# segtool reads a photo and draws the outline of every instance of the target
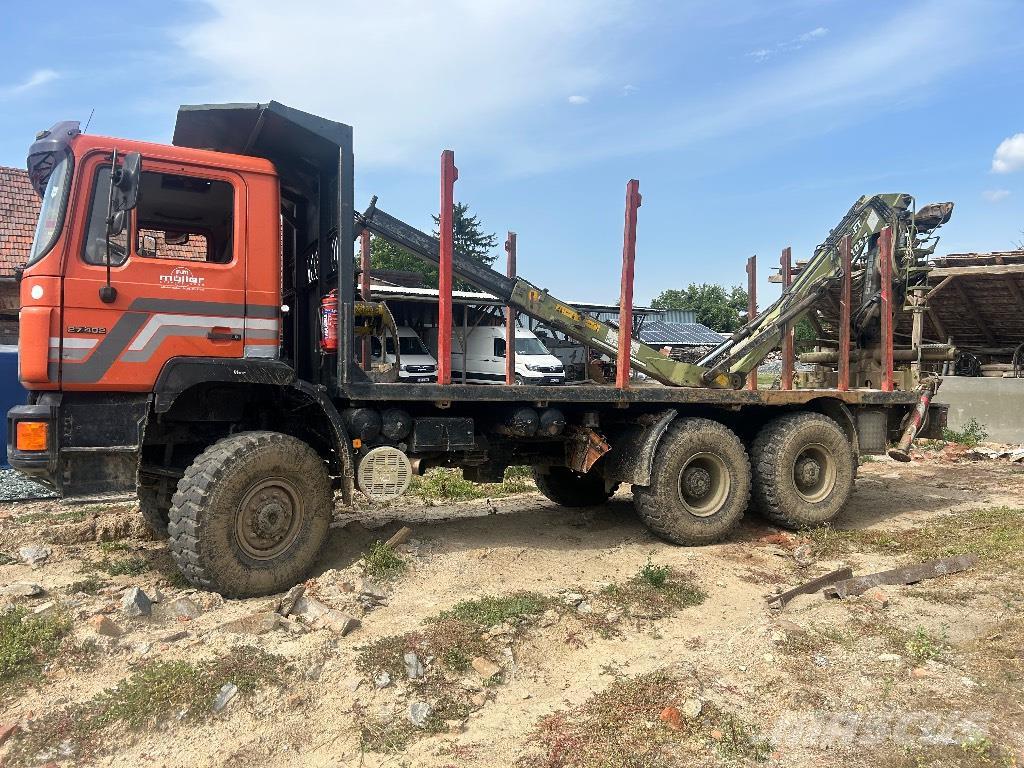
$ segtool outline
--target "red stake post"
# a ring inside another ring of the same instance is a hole
[[[794,356],[794,330],[790,324],[783,328],[782,351],[782,361],[781,390],[793,390]],[[783,283],[783,293],[789,292],[792,282],[791,248],[787,247],[782,250],[781,261],[781,275]]]
[[[840,305],[839,347],[838,356],[838,391],[845,391],[849,390],[850,372],[850,349],[852,285],[852,266],[851,261],[852,239],[850,235],[845,235],[841,241],[840,248],[841,267],[843,272]]]
[[[364,229],[360,238],[360,271],[361,297],[364,302],[371,301],[370,277],[370,232]],[[362,366],[364,371],[369,371],[371,367],[371,343],[369,337],[364,336],[362,340]]]
[[[757,314],[756,277],[756,254],[748,258],[746,266],[746,271],[748,279],[748,310],[747,323],[751,322]],[[755,367],[747,374],[746,390],[754,391],[758,389],[757,377],[759,368]]]
[[[506,385],[513,385],[515,381],[515,339],[516,311],[510,306],[506,306],[506,350],[505,381]],[[505,246],[507,257],[507,276],[512,279],[516,279],[516,233],[508,231]]]
[[[881,330],[881,342],[882,346],[881,355],[882,375],[881,390],[887,392],[894,391],[893,368],[892,288],[893,231],[891,227],[885,227],[880,234],[879,243],[879,257],[881,289],[880,294]]]
[[[452,296],[452,264],[454,244],[454,185],[458,177],[458,170],[455,165],[453,150],[443,150],[441,157],[441,175],[439,229],[440,254],[439,259],[438,351],[438,384],[446,385],[451,383]]]
[[[618,343],[618,350],[616,368],[616,388],[627,389],[630,373],[630,358],[632,335],[633,288],[636,247],[637,213],[642,201],[639,191],[639,180],[631,179],[627,185],[625,207],[624,238],[623,244]]]

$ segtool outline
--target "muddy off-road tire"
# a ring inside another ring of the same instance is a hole
[[[580,474],[566,467],[552,466],[545,473],[540,467],[533,467],[533,479],[538,489],[546,498],[563,507],[576,508],[595,506],[603,504],[613,495],[618,487],[617,482],[612,488],[607,489],[604,477],[597,473]]]
[[[141,516],[148,527],[157,539],[165,539],[168,535],[169,511],[171,506],[174,487],[173,480],[154,477],[140,474],[137,479],[137,491]]]
[[[651,486],[633,486],[633,497],[636,511],[650,530],[669,541],[685,545],[701,545],[713,543],[726,537],[740,522],[749,503],[751,476],[749,460],[743,444],[736,434],[722,424],[708,419],[687,417],[674,421],[661,439],[654,461]]]
[[[847,503],[854,486],[855,464],[852,448],[848,437],[836,422],[824,415],[815,413],[797,413],[781,416],[764,426],[753,443],[752,450],[754,508],[774,524],[791,529],[804,529],[819,526],[833,520]]]
[[[188,581],[201,588],[214,590],[228,597],[249,597],[283,591],[301,580],[314,563],[324,541],[332,515],[333,498],[330,480],[322,460],[308,444],[288,435],[266,431],[239,433],[216,442],[196,458],[179,482],[170,511],[171,552],[175,562]]]

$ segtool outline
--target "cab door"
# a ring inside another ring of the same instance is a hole
[[[111,161],[109,153],[97,153],[81,163],[88,180],[88,212],[69,253],[64,282],[64,307],[61,338],[51,340],[51,356],[59,359],[61,386],[68,390],[151,391],[166,360],[179,356],[239,358],[243,356],[245,328],[245,187],[240,177],[230,172],[143,157],[139,199],[125,232],[111,240],[109,275],[117,296],[108,304],[101,300],[100,291],[107,283],[107,242],[105,228]]]

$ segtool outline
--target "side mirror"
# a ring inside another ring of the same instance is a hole
[[[133,209],[137,206],[141,179],[141,155],[137,152],[130,152],[125,155],[121,166],[115,169],[112,178],[115,211],[128,211]]]
[[[112,214],[108,223],[107,234],[108,238],[116,237],[121,234],[125,230],[127,222],[127,215],[125,210],[115,210]]]

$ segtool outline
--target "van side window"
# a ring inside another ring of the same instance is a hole
[[[110,164],[102,164],[97,170],[91,196],[88,222],[82,256],[86,263],[94,265],[106,265],[106,221],[109,198],[110,174]],[[110,252],[110,262],[112,266],[121,266],[127,260],[127,230],[111,239]]]
[[[138,207],[136,213],[136,252],[142,257],[227,264],[233,257],[233,223],[234,197],[232,185],[228,182],[143,170]]]
[[[499,357],[506,357],[506,340],[503,338],[494,338],[494,356]]]

